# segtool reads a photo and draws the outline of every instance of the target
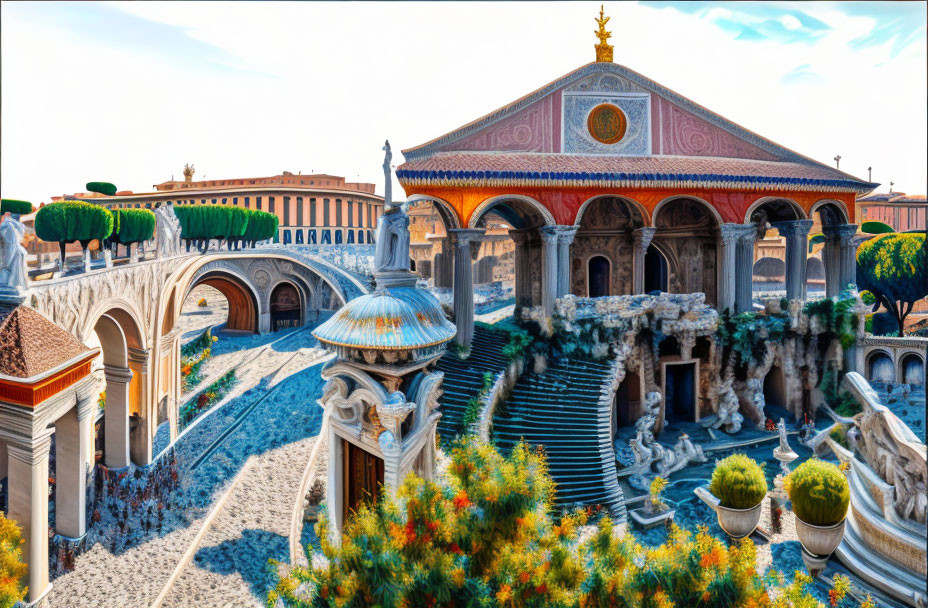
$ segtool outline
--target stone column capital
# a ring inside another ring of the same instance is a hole
[[[486,230],[476,229],[450,229],[448,232],[449,237],[453,239],[455,246],[462,248],[467,245],[468,245],[484,236]]]
[[[573,225],[557,225],[558,244],[563,245],[571,245],[577,233],[579,226]]]
[[[787,238],[796,236],[805,238],[807,236],[813,224],[813,220],[794,220],[790,221],[784,221],[772,223],[771,226],[777,229],[780,235]]]
[[[51,440],[54,428],[50,428],[47,433],[37,437],[28,438],[24,437],[14,439],[10,437],[5,437],[9,457],[17,460],[31,466],[49,458]]]
[[[550,225],[546,225],[538,228],[539,233],[542,239],[545,244],[556,244],[558,239],[558,226]]]
[[[641,227],[633,230],[632,232],[634,244],[637,249],[646,250],[649,246],[654,235],[656,234],[657,228],[653,227]]]
[[[837,225],[822,225],[822,231],[824,236],[829,239],[835,239],[842,245],[850,245],[853,238],[857,233],[858,226],[855,224],[841,224]]]
[[[718,229],[720,242],[727,246],[733,245],[740,240],[744,240],[750,238],[751,242],[756,232],[756,226],[752,224],[725,223],[720,225]]]
[[[107,381],[124,382],[129,382],[133,375],[132,370],[127,367],[115,366],[107,364],[104,364],[104,376]]]

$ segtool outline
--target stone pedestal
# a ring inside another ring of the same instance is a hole
[[[8,516],[20,525],[24,542],[21,554],[29,567],[28,576],[28,602],[36,602],[43,598],[49,588],[48,569],[48,473],[51,432],[28,442],[8,441],[9,462],[8,467]]]
[[[813,220],[795,220],[791,221],[777,222],[772,225],[786,241],[786,292],[788,300],[799,299],[804,300],[806,296],[806,267],[808,248],[808,242],[807,237],[813,223]]]
[[[128,368],[108,365],[104,365],[104,372],[106,380],[106,396],[104,413],[105,435],[105,465],[112,469],[119,469],[128,466],[130,461],[129,430],[130,384],[133,372]]]
[[[456,342],[463,346],[469,346],[473,338],[474,310],[472,264],[472,244],[484,234],[483,230],[463,229],[455,229],[448,232],[454,242],[454,269],[453,292],[454,320],[457,327]]]
[[[543,245],[543,269],[542,302],[546,317],[552,316],[557,295],[558,281],[558,263],[557,259],[558,239],[558,226],[544,226],[539,229]]]
[[[570,247],[577,232],[578,226],[558,226],[558,248],[557,297],[571,293],[571,270]]]
[[[645,283],[645,257],[649,246],[657,229],[652,227],[644,227],[633,230],[633,268],[632,277],[634,294],[643,294]]]

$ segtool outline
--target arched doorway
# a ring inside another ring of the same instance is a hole
[[[580,296],[598,297],[634,293],[633,267],[634,231],[644,225],[643,214],[636,202],[613,196],[602,196],[586,201],[578,213],[576,234],[570,247],[571,267],[571,293]]]
[[[198,279],[191,289],[191,293],[196,286],[203,285],[211,287],[220,293],[227,303],[227,313],[225,329],[258,333],[258,312],[257,297],[248,285],[236,276],[221,272],[209,272]],[[190,303],[188,298],[184,303],[184,308],[188,309]]]
[[[787,398],[785,377],[780,366],[774,364],[765,376],[763,386],[763,390],[765,406],[787,409]]]
[[[660,202],[654,212],[654,225],[657,229],[650,245],[664,255],[667,270],[666,291],[670,293],[704,293],[707,304],[715,305],[717,298],[717,236],[720,219],[716,210],[707,202],[695,198],[683,197]],[[645,292],[657,290],[656,280],[646,287]],[[652,262],[652,269],[656,270],[656,262]],[[646,284],[648,275],[646,270]]]
[[[756,230],[753,246],[753,260],[752,293],[786,293],[786,246],[785,241],[774,224],[780,222],[791,222],[804,218],[804,212],[798,204],[788,199],[779,199],[773,198],[756,204],[749,212],[747,222],[754,225]]]
[[[878,351],[870,355],[868,362],[868,379],[872,382],[891,383],[895,382],[896,374],[892,359],[886,352]]]
[[[285,282],[276,286],[272,291],[270,298],[271,331],[295,327],[302,325],[302,301],[299,291],[293,284]]]
[[[588,262],[587,276],[588,280],[588,297],[595,298],[611,295],[611,262],[604,256],[598,255],[590,258]]]
[[[901,378],[903,383],[915,386],[921,386],[925,384],[925,364],[919,356],[915,354],[908,354],[902,357],[900,364]]]
[[[621,427],[634,424],[641,415],[641,384],[639,376],[635,372],[626,371],[625,377],[620,384],[616,392],[614,400],[613,431],[617,431]]]
[[[668,292],[668,266],[666,258],[663,255],[654,245],[650,245],[645,255],[644,270],[644,293],[661,292]]]

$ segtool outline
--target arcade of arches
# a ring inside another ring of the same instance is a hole
[[[459,343],[469,344],[472,335],[474,275],[482,272],[472,264],[488,237],[487,225],[507,226],[514,246],[514,273],[516,309],[540,306],[550,315],[557,297],[570,293],[583,298],[659,292],[680,293],[704,293],[707,304],[739,312],[753,309],[755,259],[765,236],[785,239],[785,261],[775,260],[774,272],[782,272],[788,299],[805,299],[809,270],[824,278],[827,296],[835,295],[855,279],[854,254],[856,225],[850,224],[843,203],[826,200],[806,203],[812,212],[813,221],[801,205],[790,199],[761,196],[746,212],[746,223],[723,222],[718,210],[700,198],[681,195],[668,197],[655,206],[652,213],[632,198],[614,195],[595,195],[578,208],[574,225],[556,225],[551,209],[523,195],[497,196],[474,208],[467,228],[460,228],[459,211],[440,199],[418,194],[420,200],[431,200],[444,224],[448,244],[434,259],[434,275],[451,274]],[[814,224],[822,231],[821,260],[809,257],[808,236]]]

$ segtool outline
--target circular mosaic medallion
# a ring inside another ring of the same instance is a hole
[[[593,138],[604,144],[614,144],[620,141],[625,135],[627,126],[627,120],[623,111],[615,105],[604,103],[593,108],[588,117],[587,124],[589,132]]]

